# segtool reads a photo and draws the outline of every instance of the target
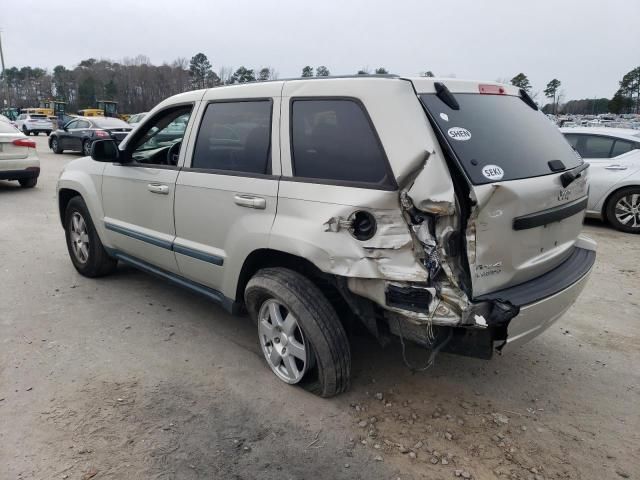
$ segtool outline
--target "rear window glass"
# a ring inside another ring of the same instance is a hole
[[[131,126],[122,120],[115,118],[105,117],[103,118],[96,118],[92,119],[95,125],[100,128],[131,128]]]
[[[42,114],[30,114],[30,117],[34,119],[46,119],[47,117],[46,115]]]
[[[298,177],[335,181],[374,184],[390,184],[390,176],[388,172],[386,157],[362,106],[353,100],[313,99],[315,100],[295,100],[292,105],[291,114],[291,134],[294,175]]]
[[[453,93],[461,108],[455,111],[449,107],[434,94],[422,94],[420,98],[438,127],[442,135],[453,151],[473,184],[481,184],[540,176],[554,173],[547,163],[552,160],[561,160],[568,170],[579,165],[583,162],[557,128],[539,111],[534,110],[517,96],[468,94]]]

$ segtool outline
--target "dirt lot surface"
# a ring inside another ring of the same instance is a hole
[[[421,479],[612,479],[640,477],[640,239],[591,221],[584,229],[600,243],[595,271],[582,297],[564,318],[528,345],[487,362],[442,354],[432,369],[414,375],[404,365],[396,345],[383,349],[366,336],[352,338],[354,378],[351,392],[331,400],[320,399],[278,381],[260,357],[253,325],[247,319],[231,317],[204,299],[124,266],[108,279],[92,280],[78,276],[68,258],[55,200],[55,181],[64,164],[76,155],[51,155],[42,136],[38,140],[43,174],[34,190],[21,190],[15,182],[0,182],[0,479],[300,479],[304,478]],[[425,353],[415,349],[408,354],[417,365],[425,360]]]

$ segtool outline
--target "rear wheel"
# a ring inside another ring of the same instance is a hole
[[[82,151],[83,155],[88,156],[92,155],[91,154],[91,142],[90,140],[86,140],[83,142]]]
[[[318,287],[300,273],[284,268],[267,268],[257,272],[245,288],[245,299],[248,311],[258,325],[259,342],[266,361],[277,377],[289,384],[299,384],[311,392],[324,397],[328,397],[347,391],[350,381],[351,359],[347,335],[334,309]]]
[[[39,134],[39,132],[38,131],[34,131],[31,133],[35,136],[38,136]]]
[[[88,277],[97,277],[107,275],[115,270],[118,261],[108,255],[101,242],[93,223],[85,203],[79,195],[69,201],[65,213],[65,234],[69,254],[74,266],[79,273]]]
[[[46,132],[46,136],[50,136],[51,132],[52,131],[46,131],[45,134]]]
[[[22,128],[23,133],[27,136],[29,136],[31,134],[29,130],[24,126]]]
[[[37,182],[37,177],[32,177],[34,178],[30,178],[18,179],[19,183],[22,188],[32,188],[36,186]]]
[[[613,227],[621,231],[629,233],[640,233],[640,187],[627,187],[616,192],[607,200],[606,215],[607,219]]]
[[[52,150],[55,154],[59,154],[63,153],[63,149],[60,146],[59,141],[57,137],[53,137],[50,142],[50,146]]]

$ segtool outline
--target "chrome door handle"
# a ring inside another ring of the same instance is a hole
[[[234,201],[237,205],[250,208],[259,209],[266,209],[266,201],[264,198],[247,195],[242,195],[238,194],[234,196]]]
[[[626,170],[627,168],[626,166],[614,164],[613,165],[609,165],[605,167],[604,168],[608,170]]]
[[[161,184],[156,184],[152,183],[147,185],[148,190],[153,193],[159,194],[163,194],[165,195],[169,193],[169,186]]]

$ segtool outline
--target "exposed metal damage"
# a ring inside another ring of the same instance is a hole
[[[383,314],[391,333],[429,347],[447,350],[445,344],[452,340],[451,327],[467,327],[459,331],[476,330],[475,338],[459,337],[454,350],[469,342],[464,348],[472,352],[479,342],[485,345],[474,356],[486,357],[492,349],[493,340],[506,340],[508,322],[518,313],[518,308],[506,302],[495,301],[475,302],[470,301],[471,288],[470,275],[476,274],[475,255],[475,230],[479,208],[477,199],[470,198],[471,209],[465,228],[460,227],[462,215],[450,173],[443,161],[436,161],[435,151],[427,154],[400,189],[399,200],[402,210],[398,212],[367,210],[375,232],[364,240],[360,237],[363,256],[352,261],[351,268],[340,273],[346,278],[346,288],[352,293],[370,300],[384,308]],[[347,231],[357,239],[362,225],[356,210],[346,217],[332,217],[324,223],[325,232]],[[354,274],[364,263],[373,263],[378,274],[375,278]],[[373,334],[380,336],[376,326],[369,322],[365,322]],[[460,235],[461,229],[465,234],[464,242]],[[364,229],[371,231],[371,225],[367,224]]]

